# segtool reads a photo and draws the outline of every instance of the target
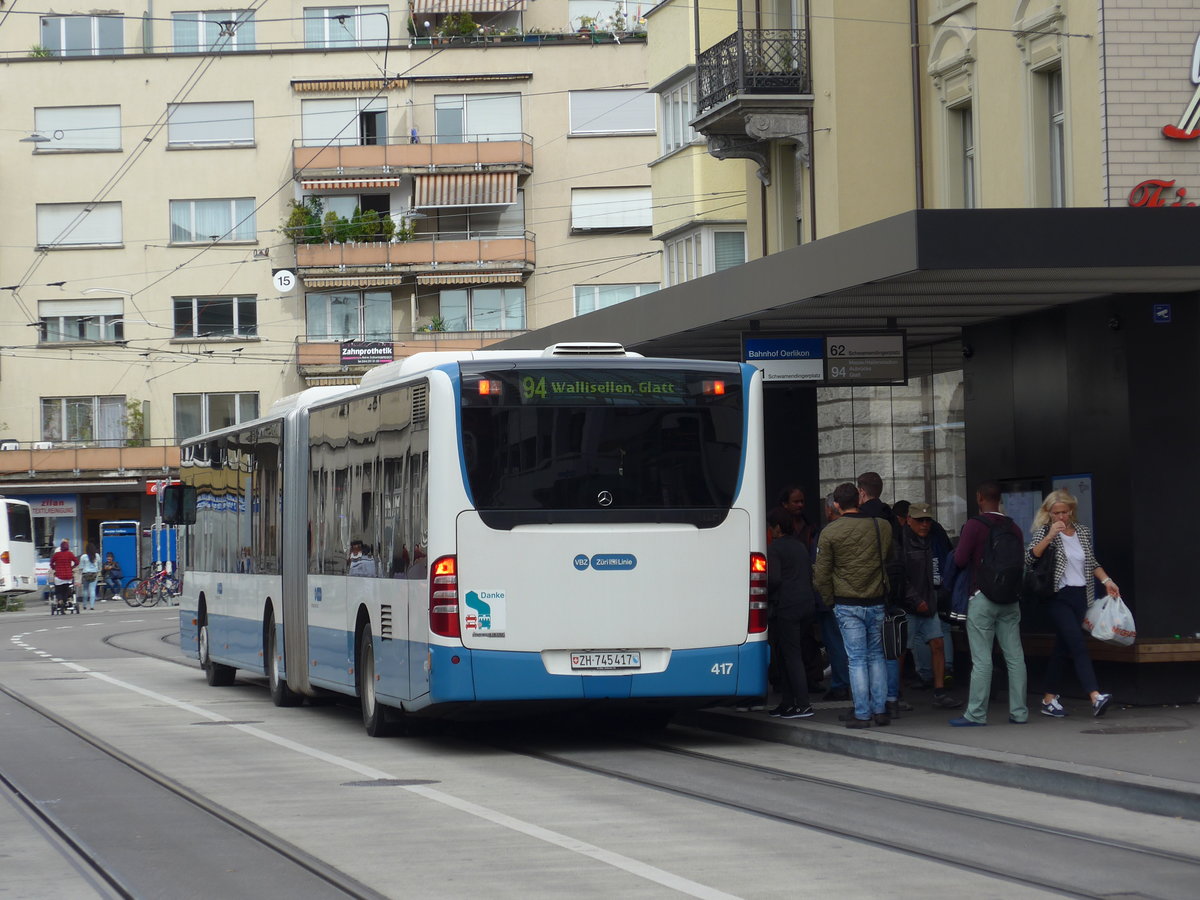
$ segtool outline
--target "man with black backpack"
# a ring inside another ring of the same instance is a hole
[[[981,513],[963,525],[954,555],[955,567],[969,572],[971,583],[966,626],[972,662],[968,706],[963,716],[949,721],[952,726],[965,727],[986,725],[992,674],[992,643],[998,643],[1005,660],[1008,676],[1009,722],[1022,725],[1029,719],[1026,701],[1027,677],[1024,653],[1019,631],[1020,615],[1019,598],[1023,578],[1024,546],[1021,530],[1012,520],[1000,513],[1001,488],[994,482],[985,482],[976,491],[976,502]]]

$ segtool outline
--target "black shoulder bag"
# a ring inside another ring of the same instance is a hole
[[[1052,540],[1040,558],[1035,556],[1032,563],[1027,562],[1024,574],[1023,582],[1024,594],[1030,600],[1047,601],[1055,595],[1056,544]]]
[[[886,562],[882,546],[882,530],[880,522],[877,518],[875,526],[884,590],[883,598],[885,610],[882,639],[885,659],[896,660],[902,656],[907,648],[908,630],[907,614],[901,608],[887,605],[889,589],[889,580],[887,575]]]

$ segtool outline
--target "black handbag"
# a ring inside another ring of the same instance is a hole
[[[1055,593],[1055,576],[1056,548],[1052,542],[1039,558],[1035,557],[1032,563],[1027,563],[1024,573],[1023,587],[1025,596],[1030,599],[1044,601],[1051,599]]]

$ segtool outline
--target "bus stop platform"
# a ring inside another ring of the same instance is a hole
[[[814,703],[815,716],[804,719],[771,718],[765,711],[738,712],[732,709],[710,709],[678,714],[676,724],[903,766],[1154,814],[1200,820],[1200,705],[1128,707],[1113,703],[1102,718],[1094,718],[1087,699],[1062,698],[1069,717],[1057,720],[1040,714],[1040,695],[1029,695],[1030,720],[1022,725],[1008,723],[1007,701],[1001,698],[991,702],[987,727],[951,727],[948,721],[963,712],[932,707],[932,692],[909,690],[903,699],[914,707],[883,727],[847,729],[837,716],[852,708],[851,703]],[[965,686],[949,693],[965,701]]]

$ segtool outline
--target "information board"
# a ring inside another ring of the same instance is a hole
[[[854,333],[820,336],[743,334],[743,361],[760,369],[766,382],[803,382],[821,386],[848,386],[893,385],[906,383],[905,337],[903,333]]]

